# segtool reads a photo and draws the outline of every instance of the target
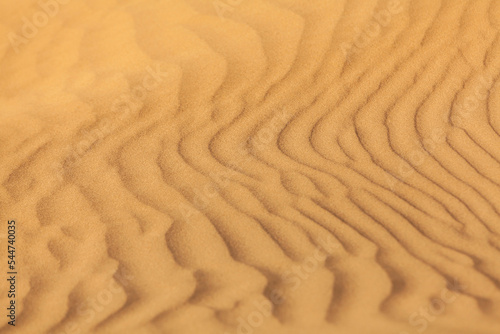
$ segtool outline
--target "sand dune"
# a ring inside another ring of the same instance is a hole
[[[0,208],[2,245],[0,305],[4,311],[0,333],[101,334],[199,333],[208,334],[417,333],[500,334],[500,85],[500,1],[490,0],[88,0],[3,1],[0,5],[0,68]],[[15,268],[8,268],[10,222],[15,220]],[[15,270],[15,298],[9,294],[11,271]],[[15,327],[9,315],[12,299],[15,303]]]

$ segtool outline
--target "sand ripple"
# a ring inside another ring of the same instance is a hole
[[[491,334],[500,332],[500,42],[500,1],[430,0],[220,0],[26,1],[0,4],[0,33],[8,37],[0,50],[0,179],[0,217],[17,220],[19,265],[17,327],[1,323],[0,333],[102,334],[191,333],[396,333],[444,333]],[[0,306],[9,304],[2,284]],[[43,25],[44,10],[51,14]]]

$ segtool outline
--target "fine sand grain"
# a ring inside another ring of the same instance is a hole
[[[0,334],[500,334],[500,0],[0,0],[0,282]],[[9,297],[8,222],[15,220],[15,299]],[[11,299],[15,301],[15,326],[8,325]]]

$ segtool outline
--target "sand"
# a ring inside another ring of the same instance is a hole
[[[0,2],[0,259],[1,334],[199,334],[419,334],[500,334],[500,39],[500,1],[424,0],[22,0]],[[8,267],[9,245],[15,246],[13,276]],[[9,243],[9,228],[15,224],[15,242]],[[15,304],[15,322],[9,317],[12,300]]]

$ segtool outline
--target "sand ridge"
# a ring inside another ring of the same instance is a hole
[[[0,217],[3,223],[15,219],[17,226],[17,326],[1,322],[0,333],[97,334],[203,333],[212,334],[291,333],[493,334],[500,332],[500,125],[498,77],[500,72],[500,1],[493,0],[272,0],[27,0],[0,3],[0,72]],[[0,305],[8,305],[7,285],[1,284]],[[7,253],[0,253],[2,276],[7,270]],[[2,223],[0,244],[7,245],[7,227]]]

